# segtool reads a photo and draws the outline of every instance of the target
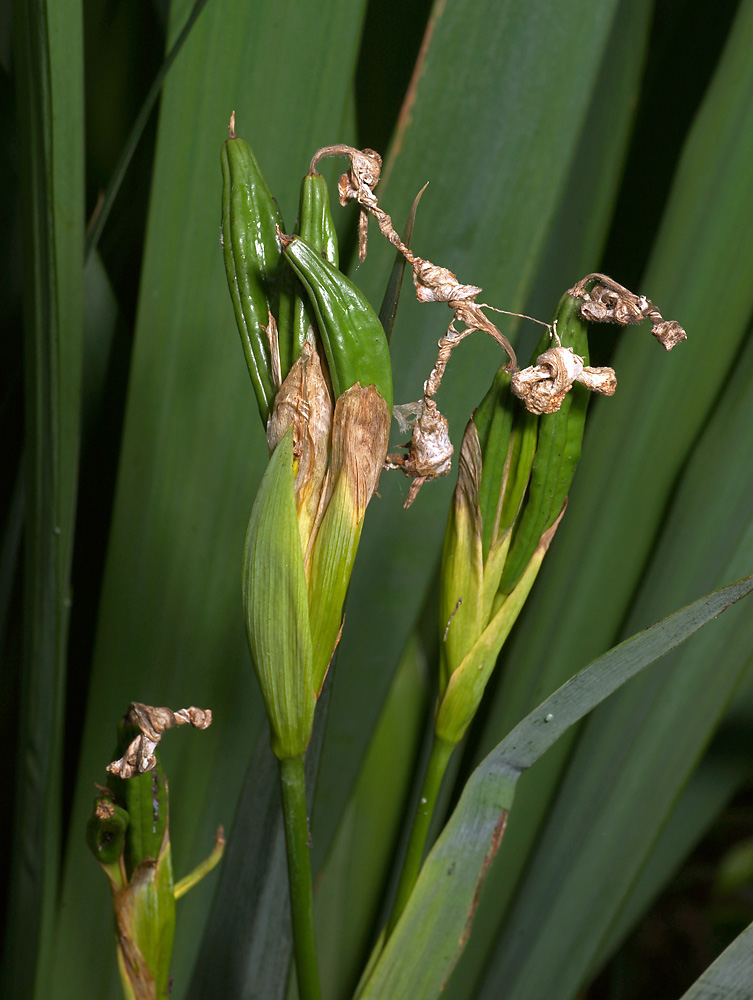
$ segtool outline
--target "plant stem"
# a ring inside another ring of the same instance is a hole
[[[280,775],[289,881],[294,947],[299,996],[300,1000],[321,1000],[321,996],[315,939],[308,822],[305,793],[304,754],[297,757],[280,760]]]
[[[393,907],[387,926],[387,938],[391,934],[405,906],[417,880],[423,856],[430,823],[444,774],[455,746],[434,735],[431,749],[415,814]]]

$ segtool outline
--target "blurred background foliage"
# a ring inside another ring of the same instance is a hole
[[[267,454],[237,342],[219,251],[220,149],[231,110],[253,149],[292,229],[300,180],[316,147],[341,140],[375,148],[387,156],[380,200],[400,226],[418,189],[429,180],[413,234],[417,251],[484,288],[484,302],[549,318],[562,291],[593,269],[648,295],[688,329],[690,341],[666,358],[644,331],[596,333],[591,357],[618,369],[618,396],[594,404],[569,511],[444,793],[449,810],[474,762],[559,683],[619,639],[752,568],[753,357],[745,344],[753,305],[753,2],[677,0],[489,0],[272,2],[161,0],[5,0],[0,6],[0,232],[0,358],[2,731],[6,813],[13,802],[14,839],[0,861],[6,922],[3,997],[118,996],[106,884],[83,846],[84,822],[113,745],[116,721],[131,701],[212,707],[216,724],[204,735],[177,734],[165,749],[177,876],[204,857],[218,823],[245,831],[218,872],[179,905],[174,996],[193,996],[280,996],[285,992],[284,874],[275,855],[274,797],[262,761],[266,735],[243,633],[239,582],[243,531]],[[751,918],[753,803],[749,747],[753,706],[750,612],[741,606],[612,700],[525,776],[506,838],[482,896],[474,935],[447,988],[451,998],[542,996],[602,1000],[678,996]],[[435,573],[453,477],[427,487],[409,513],[401,510],[406,484],[385,474],[366,523],[333,682],[312,823],[325,996],[348,996],[374,932],[431,706],[437,641]],[[440,307],[419,307],[405,289],[393,342],[397,401],[417,398],[446,319]],[[442,392],[455,443],[501,360],[494,345],[475,338],[456,352]],[[378,307],[392,257],[373,235],[366,264],[355,266],[353,212],[337,217],[349,269]],[[135,145],[129,136],[156,77],[192,11],[199,14]],[[237,873],[249,869],[282,900],[279,923],[255,913]],[[134,150],[96,246],[84,245],[125,149]],[[538,334],[507,320],[502,328],[525,359]],[[266,932],[282,943],[273,957],[259,948]]]

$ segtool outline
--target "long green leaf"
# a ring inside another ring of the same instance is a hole
[[[487,723],[487,746],[574,671],[577,664],[618,638],[680,471],[724,384],[745,333],[753,298],[744,276],[753,261],[753,239],[739,212],[742,197],[753,212],[753,200],[747,178],[753,166],[751,106],[752,73],[747,54],[753,35],[753,5],[744,3],[712,85],[687,140],[649,271],[642,287],[667,314],[687,323],[690,339],[666,358],[653,343],[635,343],[642,331],[623,337],[614,359],[619,381],[616,397],[594,408],[568,510],[548,559],[548,568],[528,606],[506,657],[510,667]],[[519,807],[492,875],[494,895],[501,911],[513,892],[571,745],[569,736],[519,787]],[[557,621],[557,658],[552,658],[548,631],[541,628],[541,620]],[[499,989],[496,973],[491,972],[489,990]],[[735,289],[720,300],[717,287]],[[696,580],[695,593],[709,585]]]
[[[687,992],[683,994],[682,1000],[750,1000],[753,994],[753,926],[750,926],[720,955]]]
[[[490,997],[503,981],[509,998],[533,996],[550,977],[557,982],[549,995],[571,997],[585,976],[624,899],[729,702],[743,676],[750,675],[753,623],[749,614],[734,614],[684,647],[667,663],[620,694],[588,721],[555,802],[517,905],[511,911],[498,955],[484,992]],[[748,345],[684,474],[664,530],[626,626],[632,632],[673,602],[684,602],[700,584],[706,590],[753,567],[753,476],[747,467],[735,476],[728,475],[732,455],[753,448],[753,345]],[[703,522],[705,530],[689,545],[695,526]],[[547,899],[546,917],[541,916],[541,899]],[[515,944],[525,938],[527,955]]]
[[[487,868],[501,842],[518,777],[535,762],[577,721],[644,669],[753,590],[753,577],[747,577],[699,600],[617,646],[575,675],[512,730],[472,775],[451,818],[425,862],[417,886],[362,995],[362,1000],[379,998],[429,1000],[439,995],[470,930],[479,888]]]
[[[323,993],[332,1000],[350,995],[360,974],[384,899],[387,876],[409,796],[412,771],[420,746],[428,700],[428,689],[425,657],[417,638],[413,637],[402,657],[358,780],[317,886],[316,911]]]
[[[89,993],[105,1000],[118,994],[112,954],[108,892],[100,873],[79,847],[94,781],[101,779],[108,758],[111,726],[134,697],[153,704],[211,706],[216,719],[200,749],[177,740],[162,755],[171,790],[171,833],[176,877],[180,877],[208,852],[217,823],[229,823],[263,716],[243,633],[240,572],[245,524],[268,453],[253,408],[228,296],[219,244],[220,148],[233,110],[289,220],[295,217],[298,187],[313,150],[340,136],[359,39],[363,3],[332,2],[324,9],[290,2],[250,6],[241,0],[215,0],[206,7],[168,75],[163,92],[123,442],[78,782],[72,815],[62,907],[81,919],[61,921],[56,950],[57,995],[80,997],[81,970],[85,968]],[[175,996],[183,995],[217,875],[212,875],[178,905],[174,963]],[[169,48],[193,5],[185,0],[172,4]]]
[[[397,220],[404,218],[417,191],[428,181],[412,242],[414,252],[452,269],[460,279],[483,286],[484,301],[506,308],[521,308],[530,290],[585,119],[617,3],[583,0],[557,8],[555,17],[547,0],[521,4],[496,0],[457,0],[434,5],[421,55],[378,190],[381,205]],[[371,505],[351,586],[340,655],[341,666],[323,762],[321,793],[328,806],[318,814],[314,835],[315,858],[321,862],[351,789],[388,688],[392,672],[418,614],[441,543],[452,484],[449,479],[426,487],[409,512],[399,510],[408,486],[393,473],[380,481],[381,503]],[[451,316],[441,305],[419,305],[405,294],[391,344],[397,401],[417,399],[435,358],[436,344]],[[480,400],[501,360],[498,346],[478,336],[463,345],[452,359],[439,399],[458,447],[471,408]],[[392,249],[372,227],[368,258],[355,275],[373,301],[379,302],[392,262]],[[588,45],[582,45],[584,25],[588,26]]]
[[[745,681],[735,696],[704,757],[688,783],[655,843],[608,933],[601,943],[593,962],[591,972],[601,969],[667,883],[735,795],[750,780],[751,770],[748,734],[750,717],[753,713],[753,664],[749,664]]]
[[[7,934],[1,988],[3,996],[28,998],[49,995],[62,828],[62,754],[71,566],[79,448],[81,357],[83,317],[83,104],[81,4],[76,0],[59,3],[34,0],[14,4],[14,70],[18,106],[25,311],[25,454],[26,488],[24,594],[25,644],[20,706],[17,800],[15,806],[11,896],[6,917]]]

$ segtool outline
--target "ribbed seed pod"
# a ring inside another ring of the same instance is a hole
[[[302,179],[299,206],[299,220],[298,235],[322,258],[338,269],[339,263],[338,240],[333,218],[331,213],[328,189],[324,177],[317,173],[309,173]],[[308,294],[296,280],[297,290],[294,298],[293,311],[292,362],[300,355],[310,330],[316,331],[316,320],[315,313]]]
[[[223,145],[221,156],[223,185],[221,233],[227,280],[246,361],[262,419],[265,425],[273,404],[275,386],[267,328],[270,324],[269,315],[278,318],[282,277],[281,253],[277,232],[283,225],[279,211],[252,151],[246,142],[233,134],[231,120],[231,136]]]
[[[330,377],[335,398],[357,383],[364,387],[374,384],[392,411],[392,377],[389,350],[385,334],[378,317],[361,291],[335,267],[323,258],[301,238],[284,236],[282,240],[285,257],[305,287],[316,316],[319,332],[327,359]]]

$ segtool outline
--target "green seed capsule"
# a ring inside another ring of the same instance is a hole
[[[315,313],[320,334],[327,358],[333,390],[336,398],[358,382],[364,387],[374,385],[392,410],[392,378],[389,350],[385,334],[378,317],[361,291],[343,274],[300,237],[283,237],[284,253],[293,270],[303,283]]]
[[[98,796],[95,800],[94,811],[87,824],[86,833],[86,841],[89,848],[100,863],[106,866],[118,863],[124,852],[126,833],[129,823],[128,813],[106,796]]]
[[[337,268],[339,264],[338,240],[330,208],[329,196],[326,182],[320,174],[306,174],[302,181],[300,195],[298,235],[324,259]],[[296,295],[294,303],[292,358],[291,363],[297,359],[301,352],[310,327],[316,327],[315,314],[307,294],[301,289],[301,293]]]
[[[280,248],[276,230],[282,226],[281,216],[252,151],[246,142],[234,135],[223,144],[221,159],[223,176],[222,239],[227,279],[245,357],[262,418],[265,424],[273,403],[275,392],[268,339],[263,329],[269,325],[269,313],[278,316],[281,281]]]
[[[545,532],[552,526],[562,511],[580,457],[587,408],[590,394],[584,386],[576,383],[563,401],[558,412],[542,415],[539,419],[538,434],[529,487],[523,510],[516,525],[499,588],[501,596],[509,594],[521,577]],[[579,302],[567,293],[560,300],[556,315],[556,329],[563,348],[570,348],[588,364],[587,324],[579,315]],[[547,334],[536,353],[540,353],[550,345]]]

